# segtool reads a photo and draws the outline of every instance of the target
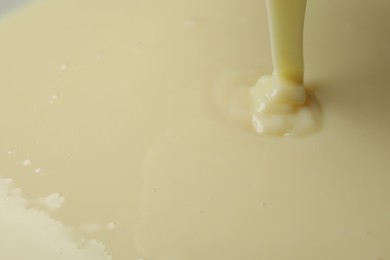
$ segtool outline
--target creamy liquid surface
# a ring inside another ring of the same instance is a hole
[[[0,17],[0,85],[3,91],[0,100],[0,259],[174,259],[284,259],[301,260],[390,259],[390,166],[388,160],[390,149],[389,95],[390,38],[388,34],[390,3],[386,1],[308,1],[305,31],[305,85],[315,92],[322,106],[323,127],[309,136],[281,138],[260,136],[252,129],[251,120],[246,113],[247,96],[241,94],[255,84],[259,76],[273,72],[265,3],[257,0],[243,1],[157,1],[153,0],[115,1],[38,0]]]

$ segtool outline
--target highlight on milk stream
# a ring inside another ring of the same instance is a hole
[[[33,204],[24,198],[20,189],[14,186],[12,179],[0,178],[0,242],[1,246],[0,255],[0,259],[20,260],[25,259],[54,260],[52,259],[75,260],[107,260],[112,259],[111,255],[107,253],[104,245],[100,242],[96,240],[88,240],[76,237],[72,234],[71,230],[62,223],[50,217],[49,212],[28,205]],[[47,207],[53,209],[58,209],[65,200],[60,194],[54,193],[39,200]]]
[[[251,90],[254,105],[252,119],[253,125],[258,133],[273,135],[298,135],[310,133],[318,128],[320,121],[320,107],[313,93],[306,90],[304,86],[304,71],[303,40],[304,22],[307,0],[267,0],[268,15],[274,71],[272,76],[263,76]]]

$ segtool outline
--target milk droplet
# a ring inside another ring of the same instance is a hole
[[[49,104],[53,104],[59,99],[59,95],[60,94],[56,93],[54,94],[50,97]]]
[[[110,222],[107,226],[107,229],[112,230],[116,228],[117,226],[118,225],[114,222]]]
[[[60,67],[61,70],[65,70],[68,69],[68,65],[66,64],[62,64]]]
[[[41,175],[42,175],[42,169],[40,168],[36,168],[34,171],[34,173]]]
[[[7,153],[7,154],[12,155],[13,153],[13,151],[9,150]]]
[[[22,164],[24,166],[28,166],[32,164],[32,161],[29,159],[27,159],[23,161]]]

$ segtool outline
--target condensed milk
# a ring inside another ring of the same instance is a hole
[[[118,0],[109,2],[98,0],[36,0],[0,16],[0,85],[2,90],[0,105],[0,259],[56,259],[213,260],[217,259],[324,260],[383,260],[390,259],[390,168],[388,157],[390,153],[389,82],[387,70],[390,66],[390,37],[388,33],[390,2],[381,0],[307,1],[304,38],[305,68],[303,77],[303,53],[292,52],[300,68],[290,74],[275,53],[281,46],[271,49],[267,18],[267,6],[264,1]],[[253,115],[260,118],[255,106],[264,94],[258,84],[260,76],[269,75],[286,77],[312,103],[302,102],[291,110],[310,109],[296,124],[277,125],[277,131],[257,131],[252,126]]]

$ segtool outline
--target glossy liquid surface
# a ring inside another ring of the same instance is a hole
[[[259,76],[273,71],[267,24],[266,4],[261,1],[116,0],[112,2],[92,0],[40,0],[0,17],[0,84],[2,91],[0,98],[0,259],[109,259],[194,260],[236,259],[305,260],[390,259],[390,182],[389,95],[390,37],[388,33],[390,3],[385,1],[309,1],[307,8],[305,45],[306,65],[305,78],[307,85],[315,91],[323,109],[323,128],[305,137],[276,138],[260,136],[254,132],[246,115],[246,97],[242,92],[254,85]]]

